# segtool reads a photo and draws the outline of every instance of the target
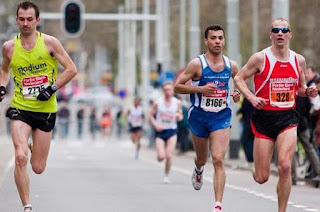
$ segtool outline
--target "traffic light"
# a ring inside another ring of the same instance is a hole
[[[67,37],[74,38],[79,37],[82,33],[84,29],[84,21],[82,15],[83,17],[84,8],[83,4],[79,1],[68,1],[63,4],[62,9],[63,18],[62,19],[62,30],[65,34]]]

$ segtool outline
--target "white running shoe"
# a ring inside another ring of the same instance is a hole
[[[213,209],[213,212],[222,212],[222,208],[217,206]]]
[[[201,173],[198,173],[195,168],[192,176],[192,184],[195,190],[200,190],[202,186],[203,182],[203,177],[202,175],[203,171],[202,169]]]
[[[139,152],[136,152],[135,155],[135,160],[139,160]]]
[[[169,178],[166,176],[165,176],[163,181],[165,184],[169,184],[170,182]]]
[[[216,202],[214,207],[213,212],[221,212],[222,210],[222,204],[220,202]]]
[[[32,205],[28,204],[30,205],[25,205],[23,209],[24,211],[25,212],[33,212],[32,207]]]

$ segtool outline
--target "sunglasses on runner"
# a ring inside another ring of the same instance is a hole
[[[284,32],[284,34],[290,32],[290,29],[288,27],[284,27],[282,28],[278,27],[276,28],[272,28],[271,32],[275,33],[279,33],[281,30],[283,34]]]

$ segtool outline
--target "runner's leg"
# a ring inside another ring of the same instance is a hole
[[[15,153],[15,166],[14,173],[15,181],[21,201],[23,206],[26,205],[30,204],[29,193],[29,189],[30,181],[29,176],[26,169],[28,160],[28,144],[27,146],[28,139],[31,134],[32,130],[30,126],[27,124],[19,120],[11,120],[11,133],[14,145]]]
[[[207,138],[203,138],[195,136],[192,132],[191,135],[193,142],[194,148],[196,155],[195,160],[195,164],[198,170],[199,169],[205,165],[208,157],[208,145]]]
[[[172,136],[167,140],[165,152],[166,156],[165,173],[166,176],[168,176],[168,174],[169,174],[172,162],[172,157],[174,153],[176,147],[177,139],[177,135],[174,135]]]
[[[215,131],[210,133],[209,140],[211,148],[211,153],[214,169],[214,184],[215,202],[222,202],[223,195],[225,186],[226,176],[224,164],[224,158],[229,146],[229,142],[230,138],[229,134],[231,129],[227,128],[229,129],[223,129]]]
[[[141,129],[135,132],[135,138],[137,145],[137,152],[139,152],[141,147],[141,145],[140,141],[142,136],[142,130]]]
[[[165,142],[160,138],[158,137],[157,136],[155,141],[156,143],[157,159],[160,162],[164,160],[165,158]]]
[[[52,131],[49,132],[45,132],[38,129],[32,131],[33,145],[33,151],[31,157],[31,163],[33,171],[37,174],[41,174],[45,169],[51,142],[52,135]]]
[[[285,212],[291,189],[292,182],[291,181],[291,169],[292,159],[294,154],[297,141],[297,127],[286,130],[278,135],[277,141],[278,159],[278,165],[279,179],[277,187],[278,198],[279,212]]]
[[[270,165],[274,149],[274,141],[269,140],[267,139],[259,138],[255,137],[254,142],[254,150],[253,155],[254,153],[254,164],[255,170],[253,173],[253,177],[256,182],[260,184],[262,184],[268,181],[270,174]]]

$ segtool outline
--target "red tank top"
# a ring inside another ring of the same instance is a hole
[[[265,56],[265,62],[262,71],[254,75],[255,95],[264,99],[268,99],[268,104],[261,109],[266,110],[287,110],[295,108],[295,100],[298,91],[300,79],[300,71],[298,63],[297,56],[295,52],[289,49],[290,55],[288,61],[280,61],[273,55],[271,51],[271,47],[269,47],[263,50]]]

